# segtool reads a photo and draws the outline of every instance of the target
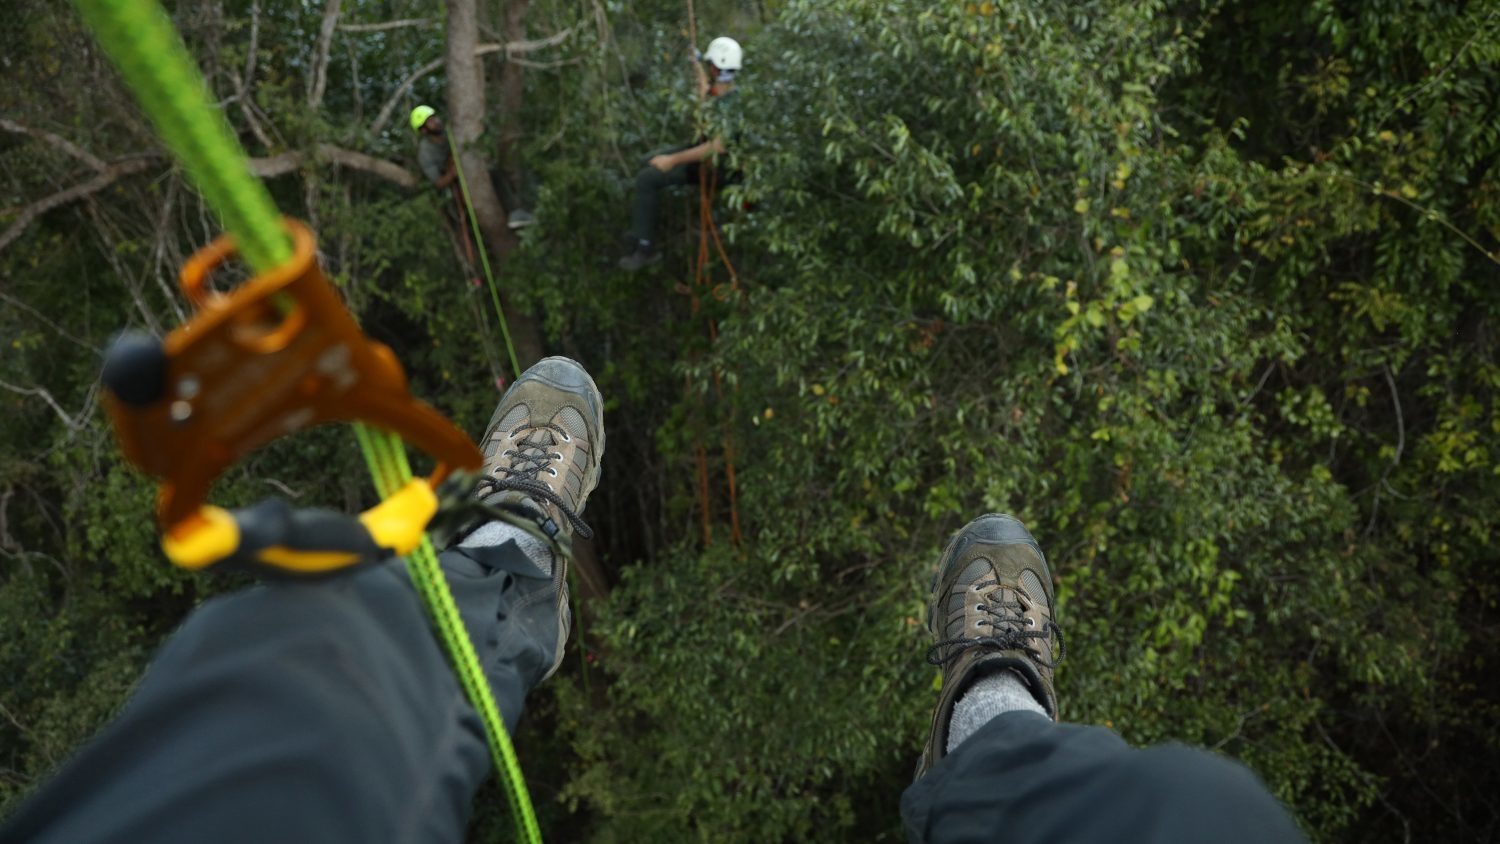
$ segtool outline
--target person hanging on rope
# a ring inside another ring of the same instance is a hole
[[[661,259],[654,241],[661,191],[670,186],[707,183],[715,188],[731,181],[720,177],[713,163],[714,158],[726,152],[726,139],[731,134],[723,131],[736,97],[735,78],[743,63],[743,49],[733,38],[723,36],[714,39],[703,53],[694,52],[694,67],[699,99],[710,104],[710,122],[716,124],[716,131],[698,138],[695,143],[682,145],[653,153],[636,176],[630,235],[631,252],[619,260],[620,268],[632,272]]]
[[[410,113],[410,125],[418,135],[418,162],[421,170],[430,183],[440,190],[452,190],[457,176],[456,164],[452,157],[448,136],[443,123],[431,106],[419,105]],[[490,176],[503,205],[508,209],[507,226],[513,230],[536,224],[537,219],[533,213],[525,208],[526,203],[503,175],[492,171]],[[463,207],[462,198],[455,193],[455,199],[459,207]]]

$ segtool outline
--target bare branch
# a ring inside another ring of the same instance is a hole
[[[276,489],[284,495],[291,498],[300,498],[304,492],[292,488],[285,483],[277,479],[271,478],[263,478],[262,481]]]
[[[420,183],[414,174],[398,165],[384,159],[321,142],[318,146],[319,159],[334,163],[346,168],[367,172],[409,189],[418,187]]]
[[[95,352],[100,351],[99,347],[78,338],[71,334],[58,324],[24,301],[0,290],[0,300],[14,307],[27,312],[66,339],[83,348]]]
[[[412,172],[390,161],[322,142],[317,146],[315,160],[332,163],[346,168],[369,173],[406,188],[416,188],[421,183]],[[309,163],[306,153],[299,151],[291,151],[268,157],[251,159],[251,171],[262,178],[270,178],[284,175],[297,171]]]
[[[568,65],[577,64],[582,63],[582,58],[578,57],[549,61],[536,61],[514,57],[509,59],[510,62],[523,67],[545,70],[552,69]]]
[[[244,82],[240,87],[242,92],[249,90],[253,85],[257,59],[260,9],[258,2],[252,2],[251,9],[250,39],[246,59],[244,73]]]
[[[259,24],[259,3],[252,3],[251,9],[250,38],[243,75],[238,75],[231,69],[228,74],[236,86],[237,92],[227,102],[232,101],[237,103],[249,129],[259,142],[267,149],[273,148],[274,144],[265,129],[255,115],[253,96],[258,48]]]
[[[314,57],[314,74],[310,82],[307,102],[310,109],[315,109],[320,106],[326,89],[327,70],[331,55],[331,42],[340,11],[341,0],[327,0],[321,25]]]
[[[5,118],[0,118],[0,127],[13,133],[24,134],[43,141],[88,165],[93,170],[102,172],[108,169],[108,164],[62,137],[46,131],[26,126]]]
[[[17,219],[0,234],[0,252],[15,241],[36,218],[54,208],[82,199],[107,188],[121,178],[145,170],[155,162],[155,156],[130,159],[106,166],[103,171],[92,179],[46,197],[20,209]]]
[[[511,41],[505,44],[504,49],[508,60],[513,58],[517,55],[536,51],[560,44],[572,34],[576,27],[570,27],[546,38],[531,40],[521,40]]]
[[[294,172],[302,166],[305,156],[302,152],[293,151],[267,157],[250,159],[250,168],[253,174],[262,178],[272,178]]]
[[[55,411],[69,430],[75,431],[81,428],[86,422],[88,414],[88,407],[76,417],[69,415],[67,412],[45,388],[37,387],[30,388],[17,386],[4,381],[0,381],[0,387],[21,395],[27,395],[40,397]]]
[[[371,134],[378,135],[383,129],[401,100],[406,96],[417,81],[440,68],[443,63],[443,59],[436,59],[422,66],[416,71],[405,79],[381,108],[370,127]]]
[[[382,107],[370,128],[370,134],[378,135],[384,128],[402,99],[408,94],[417,81],[442,67],[445,60],[438,59],[425,64],[403,81]],[[505,44],[481,44],[475,49],[474,56],[479,56],[501,51],[505,49]]]
[[[420,19],[410,18],[369,24],[342,24],[338,26],[339,30],[345,32],[365,33],[386,31],[411,26],[426,26],[435,23],[435,19],[425,18]]]

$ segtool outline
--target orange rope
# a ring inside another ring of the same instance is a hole
[[[731,291],[739,290],[737,272],[728,257],[713,218],[713,200],[717,191],[718,169],[707,160],[699,164],[699,240],[692,292],[692,312],[697,315],[700,306],[699,289],[713,295],[709,281],[708,265],[710,260],[709,241],[711,236],[718,255],[729,273]],[[724,421],[723,446],[730,507],[731,541],[739,547],[742,537],[737,502],[737,483],[731,418]],[[696,445],[700,508],[702,512],[703,541],[706,547],[711,541],[710,501],[706,450],[700,437]],[[686,0],[690,42],[696,49],[697,41],[696,17],[693,0]],[[715,367],[712,372],[717,400],[722,404],[723,394],[721,373]],[[711,317],[706,322],[711,346],[717,342],[717,325]],[[701,121],[704,98],[700,92],[698,114]]]

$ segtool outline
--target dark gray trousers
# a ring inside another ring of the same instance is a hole
[[[659,212],[661,191],[672,186],[698,184],[704,167],[697,162],[678,166],[664,172],[648,164],[637,173],[632,211],[631,235],[638,242],[655,240],[654,233]]]
[[[1055,723],[1034,712],[1011,712],[998,716],[979,729],[902,795],[901,811],[908,840],[933,844],[1054,842],[1272,842],[1304,840],[1289,815],[1247,768],[1224,757],[1174,744],[1134,750],[1112,731],[1098,727]]]
[[[237,842],[463,842],[475,792],[491,770],[480,719],[465,699],[399,560],[393,560],[326,581],[273,583],[211,600],[192,613],[161,649],[122,712],[0,827],[0,842],[125,842],[233,844]],[[551,667],[557,634],[556,601],[528,599],[553,584],[511,541],[494,547],[449,550],[440,559],[509,729],[514,729],[526,694]]]
[[[389,561],[340,578],[262,586],[207,602],[167,641],[122,712],[0,827],[0,842],[185,842],[459,842],[464,839],[473,797],[491,769],[480,722],[463,697],[399,561]],[[1134,751],[1108,729],[1052,723],[1041,716],[1017,711],[994,718],[903,794],[901,810],[909,839],[920,842],[1223,841],[1301,840],[1292,820],[1246,769],[1222,757],[1174,745]],[[551,667],[557,632],[556,604],[538,593],[552,584],[510,541],[496,547],[451,549],[440,559],[509,729],[514,729],[526,694]]]

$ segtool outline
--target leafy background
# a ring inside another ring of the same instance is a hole
[[[685,191],[664,201],[664,263],[637,276],[612,269],[640,156],[694,134],[682,4],[534,0],[525,11],[530,36],[566,35],[529,59],[523,109],[491,116],[491,130],[520,125],[542,220],[507,257],[499,283],[543,329],[549,350],[583,360],[608,397],[609,457],[588,511],[603,579],[584,609],[584,648],[531,701],[517,741],[549,835],[584,840],[897,840],[897,804],[927,726],[936,673],[922,661],[926,576],[945,538],[975,514],[996,509],[1021,516],[1050,554],[1069,651],[1057,679],[1066,719],[1111,726],[1134,743],[1183,740],[1249,763],[1317,841],[1494,840],[1500,836],[1500,626],[1492,539],[1499,507],[1500,13],[1492,5],[1437,0],[948,2],[824,0],[698,3],[698,40],[727,31],[747,45],[734,161],[746,178],[715,201],[732,273],[715,251],[699,280],[697,197]],[[0,126],[0,226],[0,318],[0,801],[17,801],[117,708],[157,644],[196,603],[237,583],[183,576],[162,563],[148,519],[151,485],[123,464],[98,406],[99,350],[122,327],[167,331],[186,311],[172,287],[176,263],[216,231],[200,201],[164,160],[24,222],[28,206],[92,175],[89,163],[43,136]],[[323,8],[286,0],[178,0],[172,14],[254,156],[340,144],[415,169],[415,149],[399,116],[419,101],[443,102],[442,71],[419,78],[378,131],[372,117],[414,71],[442,55],[441,7],[400,1],[346,3],[342,24],[425,19],[393,30],[335,32],[321,107],[305,107]],[[399,188],[368,173],[314,161],[269,181],[280,207],[316,223],[325,265],[368,330],[399,352],[419,393],[477,433],[506,374],[487,297],[471,286],[439,194]],[[67,141],[110,165],[162,152],[67,6],[20,0],[0,38],[0,117]],[[272,494],[357,509],[373,498],[346,433],[320,430],[264,451],[221,481],[215,500],[238,505]],[[482,792],[473,839],[508,835],[499,794]],[[487,0],[479,8],[490,41],[507,5]]]

